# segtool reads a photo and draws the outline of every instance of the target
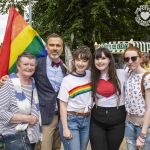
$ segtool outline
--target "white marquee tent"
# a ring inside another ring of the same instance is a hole
[[[102,44],[97,44],[97,42],[95,42],[94,47],[95,45],[95,49],[100,48],[100,47],[103,48],[107,48],[113,53],[122,53],[128,46],[129,48],[129,44],[130,42],[128,41],[112,41],[114,42],[110,42]],[[137,47],[140,48],[141,51],[144,52],[149,52],[150,48],[150,44],[149,42],[145,42],[135,41],[131,43],[134,44],[132,45]]]

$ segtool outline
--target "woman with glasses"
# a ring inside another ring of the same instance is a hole
[[[127,117],[125,129],[125,136],[128,150],[139,150],[137,149],[146,150],[150,150],[150,74],[144,74],[148,71],[141,67],[142,58],[142,54],[139,48],[135,47],[131,46],[133,47],[128,47],[124,52],[123,56],[126,64],[129,68],[131,71],[125,87],[125,104],[127,113]],[[145,96],[143,96],[142,91],[142,84],[145,92]]]
[[[103,48],[99,48],[94,52],[93,57],[93,63],[91,68],[92,76],[91,74],[92,95],[95,99],[95,104],[92,110],[91,114],[90,135],[90,139],[92,150],[118,150],[122,141],[124,137],[125,123],[126,113],[124,103],[124,86],[128,76],[125,70],[121,69],[116,70],[115,65],[114,59],[109,49]]]

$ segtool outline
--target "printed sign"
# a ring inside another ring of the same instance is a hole
[[[135,20],[139,25],[144,26],[150,26],[150,7],[149,9],[148,5],[140,5],[140,7],[136,9],[135,13],[136,15]]]
[[[122,51],[120,50],[124,50],[128,47],[128,43],[121,43],[117,44],[101,44],[100,47],[103,48],[107,48],[111,51],[118,50]]]

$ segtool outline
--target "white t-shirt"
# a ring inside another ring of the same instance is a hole
[[[145,106],[145,101],[142,95],[141,87],[141,83],[142,77],[144,73],[142,74],[135,74],[133,71],[131,75],[130,75],[125,87],[125,102],[126,110],[129,116],[131,114],[136,115],[140,117],[143,117],[144,116],[146,107]],[[149,74],[145,76],[144,80],[144,84],[143,84],[145,89],[149,89],[150,87],[150,74]]]
[[[118,97],[116,93],[115,93],[111,95],[106,97],[107,96],[103,96],[97,93],[96,94],[98,102],[98,106],[105,107],[116,107],[117,105]],[[119,106],[124,105],[125,103],[125,96],[124,87],[126,82],[128,78],[128,75],[126,71],[122,69],[118,69],[116,70],[117,74],[118,78],[119,78],[121,91],[120,99],[120,103]],[[110,84],[108,83],[107,82],[109,79],[108,75],[106,74],[102,74],[100,78],[101,79],[105,80],[106,82],[106,90],[105,92],[109,92],[107,88],[107,84]],[[102,87],[100,86],[100,88],[104,88]]]
[[[84,113],[86,113],[91,106],[93,101],[91,95],[91,87],[90,80],[91,72],[88,70],[86,70],[86,74],[84,76],[80,76],[72,74],[67,75],[69,76],[64,77],[63,82],[62,80],[61,86],[59,91],[58,96],[57,98],[63,101],[68,103],[67,107],[67,111],[77,111],[81,109],[85,108]]]

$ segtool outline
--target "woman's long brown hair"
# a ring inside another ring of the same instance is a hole
[[[101,58],[102,56],[102,52],[108,59],[109,57],[110,61],[108,71],[109,78],[111,82],[112,82],[114,86],[114,90],[116,91],[116,89],[119,93],[119,95],[121,94],[120,85],[119,87],[120,83],[120,82],[117,76],[115,62],[113,56],[110,51],[106,48],[100,48],[96,50],[95,51],[93,54],[93,59],[91,69],[91,79],[92,93],[92,97],[95,98],[96,94],[97,85],[99,81],[99,79],[101,75],[100,69],[99,71],[95,66],[95,62],[94,64],[95,59]]]

